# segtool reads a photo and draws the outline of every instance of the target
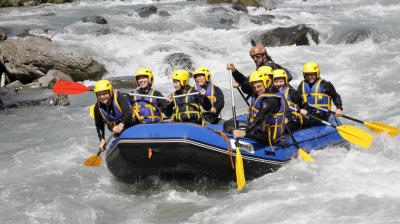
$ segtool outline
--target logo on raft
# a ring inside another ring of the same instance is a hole
[[[243,142],[239,140],[238,142],[238,146],[240,149],[240,150],[248,152],[254,154],[254,148],[252,144],[251,143]],[[234,141],[234,139],[230,139],[230,141],[232,149],[236,149],[235,139]]]

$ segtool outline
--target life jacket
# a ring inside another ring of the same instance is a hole
[[[280,101],[280,107],[278,112],[271,115],[265,118],[261,127],[258,127],[258,131],[265,133],[271,148],[272,148],[272,144],[282,136],[285,130],[285,113],[287,109],[287,103],[284,96],[280,93],[263,93],[257,97],[252,97],[251,101],[251,105],[248,112],[249,113],[248,120],[249,122],[253,122],[259,111],[261,107],[261,103],[263,99],[268,98],[278,98]]]
[[[325,93],[326,91],[321,84],[322,80],[324,79],[319,79],[312,85],[311,89],[307,83],[306,85],[304,79],[301,84],[302,88],[302,96],[305,102],[309,103],[310,105],[322,108],[329,110],[331,110],[331,97]],[[326,113],[326,112],[313,108],[312,107],[310,112],[315,113]]]
[[[211,103],[212,107],[215,107],[216,100],[215,93],[215,88],[214,84],[210,83],[209,83],[206,90],[206,95],[209,99]],[[195,89],[197,91],[201,91],[199,90],[204,89],[198,84],[196,84]],[[202,111],[204,111],[203,107],[201,107]]]
[[[291,119],[296,121],[299,122],[300,126],[303,125],[303,119],[302,115],[298,112],[299,110],[299,106],[295,103],[294,103],[292,98],[289,93],[289,92],[291,88],[287,86],[280,91],[281,94],[283,94],[286,100],[289,107],[294,108],[297,110],[295,111],[289,109],[291,113],[292,116]]]
[[[177,98],[173,98],[174,106],[174,112],[172,116],[173,120],[176,121],[185,122],[196,121],[204,125],[204,120],[201,111],[200,105],[199,105],[195,102],[195,98],[194,94],[189,96],[181,97]],[[189,86],[189,89],[184,94],[195,92],[193,88]],[[173,93],[173,96],[175,96],[175,93]]]
[[[119,94],[118,91],[114,91],[114,93],[112,99],[112,105],[115,115],[112,115],[110,114],[105,110],[103,108],[99,106],[99,110],[101,115],[103,118],[103,120],[108,124],[106,125],[112,126],[118,124],[122,119],[123,113],[122,115],[122,110],[119,103],[117,99]]]
[[[141,123],[157,123],[161,121],[162,121],[162,116],[160,111],[157,107],[158,100],[155,98],[139,96],[135,96],[131,97],[132,103],[131,101],[132,108]],[[147,94],[143,94],[145,95],[154,96],[155,90],[151,89],[150,90]],[[134,92],[135,93],[140,94],[137,88]]]

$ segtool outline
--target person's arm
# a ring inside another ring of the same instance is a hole
[[[325,81],[323,83],[324,90],[325,89],[327,94],[331,97],[333,102],[337,109],[343,110],[342,101],[340,96],[336,91],[334,87],[331,82]]]
[[[166,100],[162,99],[157,99],[157,106],[156,104],[157,108],[161,111],[164,111],[165,109],[166,107],[167,109],[168,103]],[[162,96],[164,95],[160,92],[156,90],[154,92],[155,97],[156,96],[164,97]]]
[[[206,95],[204,95],[198,94],[200,95],[195,95],[195,102],[200,105],[205,109],[203,110],[209,111],[212,107],[211,103],[209,99]]]
[[[303,101],[302,94],[301,96],[300,92],[294,89],[290,89],[289,92],[290,97],[292,98],[293,102],[294,103],[298,105],[299,109],[303,109],[308,110],[309,105]]]
[[[279,112],[280,104],[280,100],[277,98],[265,98],[267,99],[263,99],[261,103],[261,108],[259,112],[252,122],[248,124],[248,126],[246,129],[246,133],[250,133],[255,131],[260,124],[261,126],[266,117],[271,115],[271,114]]]
[[[94,109],[94,117],[96,129],[98,136],[98,137],[100,141],[105,139],[105,123],[102,116],[101,115],[99,110],[99,106],[97,102]]]
[[[220,88],[216,86],[214,86],[215,96],[216,100],[215,105],[215,107],[218,115],[221,112],[224,107],[224,95]]]
[[[125,128],[129,127],[133,122],[132,108],[129,105],[128,100],[128,96],[127,96],[123,94],[119,94],[117,99],[121,108],[122,112],[122,118],[121,122],[123,123]]]
[[[235,80],[240,86],[241,90],[246,94],[251,95],[253,91],[251,86],[249,82],[248,81],[248,77],[245,76],[237,70],[236,69],[233,73],[232,71],[232,75]]]

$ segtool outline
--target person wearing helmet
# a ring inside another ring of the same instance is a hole
[[[307,113],[308,105],[304,102],[301,94],[296,90],[288,86],[288,77],[286,72],[282,69],[277,69],[273,71],[273,92],[280,92],[285,98],[288,104],[292,108],[296,110],[294,111],[292,110],[289,117],[289,121],[285,126],[291,131],[299,130],[303,123],[303,119],[301,114],[305,115]]]
[[[209,111],[203,111],[203,115],[207,123],[216,124],[220,121],[220,114],[224,106],[224,96],[220,88],[211,82],[211,73],[209,69],[205,67],[199,67],[194,70],[193,76],[196,83],[195,90],[199,91],[203,89],[206,91],[206,95],[209,99],[212,107]]]
[[[330,82],[326,81],[320,77],[320,71],[319,64],[311,61],[304,64],[303,71],[304,80],[299,84],[298,91],[302,94],[303,100],[311,106],[308,111],[310,113],[322,119],[327,121],[329,117],[329,113],[324,111],[313,108],[312,106],[314,106],[326,109],[331,110],[332,105],[332,100],[336,107],[336,116],[339,117],[343,115],[343,110],[341,97],[336,91],[334,87]],[[316,125],[320,125],[320,122],[312,119],[306,119],[304,123],[303,127],[308,127]]]
[[[271,82],[269,79],[268,75],[261,71],[253,71],[249,77],[249,81],[253,89],[254,93],[251,100],[251,104],[248,109],[248,127],[244,130],[234,130],[233,135],[235,138],[248,137],[264,142],[268,142],[271,147],[279,141],[285,130],[287,103],[283,96],[279,93],[268,93],[266,89],[270,88]]]
[[[188,122],[197,124],[204,125],[204,119],[201,107],[208,112],[212,107],[211,103],[206,95],[206,91],[204,89],[200,90],[198,95],[190,95],[182,97],[178,97],[181,95],[188,94],[196,92],[196,90],[188,84],[189,80],[189,72],[186,70],[175,70],[172,74],[173,85],[176,91],[171,95],[167,97],[168,105],[164,113],[168,116],[172,116],[172,121],[183,122]]]
[[[95,124],[98,135],[100,142],[99,147],[101,150],[105,150],[105,125],[107,125],[108,129],[115,134],[119,134],[120,133],[134,124],[134,119],[132,114],[132,110],[129,104],[128,100],[125,95],[121,94],[117,91],[114,91],[111,82],[107,80],[101,80],[96,82],[94,86],[94,91],[96,95],[97,101],[94,108],[94,116]]]
[[[262,44],[254,44],[256,45],[252,46],[249,52],[250,57],[252,58],[255,64],[257,69],[263,66],[268,66],[272,68],[273,70],[276,69],[284,69],[288,75],[288,79],[289,83],[292,79],[292,75],[289,71],[273,61],[270,55],[267,54],[266,47]],[[252,89],[247,77],[238,71],[233,63],[228,63],[226,66],[227,69],[232,71],[232,74],[235,80],[241,88],[243,92],[249,95],[252,95]]]
[[[138,88],[133,91],[131,95],[130,100],[134,113],[137,116],[140,123],[156,123],[162,121],[162,115],[161,111],[167,106],[166,100],[158,99],[149,96],[158,96],[163,97],[163,95],[158,91],[152,88],[152,85],[154,81],[154,76],[151,70],[144,67],[140,67],[134,74],[137,82]],[[148,95],[149,97],[138,96],[132,94]]]

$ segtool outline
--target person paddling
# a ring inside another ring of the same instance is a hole
[[[304,64],[303,71],[304,80],[299,84],[298,91],[302,94],[303,100],[311,106],[308,111],[310,114],[314,115],[323,120],[328,121],[329,117],[329,113],[312,107],[313,106],[319,107],[324,109],[331,110],[332,106],[332,100],[336,108],[335,115],[340,118],[343,114],[342,101],[340,95],[336,92],[335,88],[332,83],[326,81],[320,77],[320,68],[318,63],[312,61]],[[314,119],[305,119],[303,127],[304,128],[317,125],[320,125],[320,122]]]
[[[303,121],[302,115],[306,115],[309,108],[308,104],[304,102],[301,94],[296,90],[288,86],[288,76],[285,70],[281,69],[277,69],[272,72],[273,74],[273,89],[272,91],[276,92],[280,92],[285,98],[287,102],[290,107],[295,109],[295,111],[291,111],[289,121],[286,125],[292,132],[297,130],[301,128]],[[299,111],[302,112],[301,113],[297,112]]]
[[[134,74],[137,82],[138,88],[131,92],[132,94],[148,95],[149,97],[140,96],[136,95],[131,95],[130,100],[133,110],[134,114],[137,116],[140,123],[156,123],[162,121],[162,115],[161,110],[167,106],[166,100],[158,99],[149,96],[156,96],[163,97],[163,95],[158,91],[152,88],[154,77],[153,72],[149,69],[144,67],[140,67]]]
[[[212,107],[211,103],[206,95],[206,91],[203,89],[199,91],[199,94],[195,95],[186,95],[187,94],[194,93],[198,92],[195,89],[188,84],[189,78],[189,72],[186,70],[175,70],[172,74],[173,85],[176,91],[171,95],[167,97],[168,105],[164,113],[168,116],[172,116],[172,121],[183,122],[188,122],[197,124],[204,125],[204,119],[201,107],[208,112]],[[184,97],[179,97],[179,95],[185,95]]]
[[[125,95],[113,90],[111,82],[107,80],[101,80],[96,82],[94,86],[94,91],[96,95],[97,101],[94,108],[94,116],[95,124],[98,135],[100,141],[99,148],[104,152],[106,143],[105,138],[105,125],[107,125],[108,129],[115,134],[119,134],[119,133],[133,125],[135,121],[132,114],[132,110]]]
[[[224,97],[223,93],[219,87],[215,85],[211,82],[211,73],[209,69],[205,67],[199,67],[194,70],[193,76],[196,81],[195,90],[199,91],[203,89],[206,91],[206,95],[210,101],[212,106],[209,111],[203,110],[203,115],[206,122],[213,124],[217,124],[220,120],[220,114],[224,106]]]
[[[258,141],[267,142],[272,148],[272,144],[276,144],[285,131],[285,114],[287,110],[287,104],[284,97],[279,93],[268,93],[267,90],[271,84],[270,78],[260,71],[253,71],[249,77],[249,81],[253,89],[254,93],[251,100],[251,104],[247,111],[249,112],[248,119],[248,127],[244,130],[234,130],[233,135],[235,138],[248,137],[252,138]]]
[[[250,48],[249,54],[250,56],[253,60],[255,64],[257,69],[258,69],[263,66],[268,66],[272,68],[273,70],[278,69],[284,69],[288,75],[288,82],[292,81],[292,76],[289,70],[274,62],[269,54],[268,54],[265,46],[261,44],[256,44]],[[238,71],[233,63],[228,63],[226,66],[227,70],[231,70],[233,76],[235,80],[241,88],[243,92],[249,95],[252,95],[252,88],[249,82],[248,78]]]

